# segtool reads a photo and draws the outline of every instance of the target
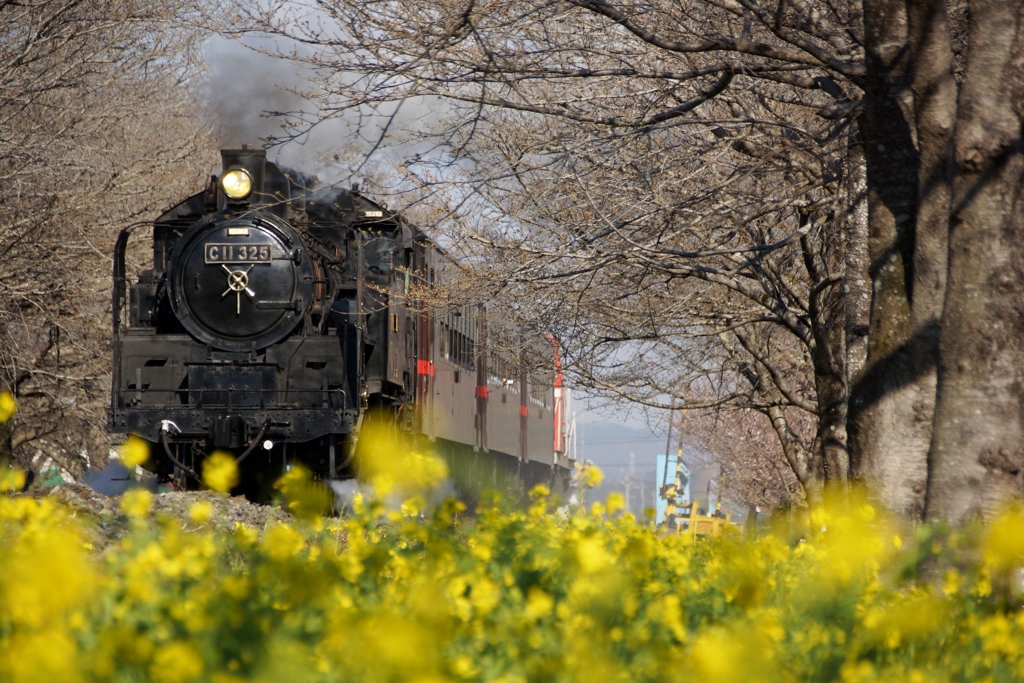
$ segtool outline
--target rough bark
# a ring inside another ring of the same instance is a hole
[[[765,414],[769,417],[772,427],[776,434],[786,459],[803,488],[806,500],[811,503],[817,503],[821,501],[823,485],[823,473],[820,467],[814,467],[821,462],[808,452],[800,439],[792,430],[782,409],[777,406],[773,406],[766,409]]]
[[[810,236],[806,235],[800,240],[806,268],[814,285],[809,293],[808,306],[815,342],[812,348],[817,415],[816,450],[820,458],[823,479],[828,482],[846,482],[849,474],[849,457],[847,436],[848,389],[846,367],[846,312],[844,291],[841,285],[845,263],[843,233],[830,224],[823,232],[820,264],[810,246]]]
[[[1024,152],[1021,140],[1024,100],[1024,5],[996,0],[970,2],[969,46],[966,69],[959,100],[955,132],[955,168],[949,251],[949,277],[940,332],[937,401],[929,470],[927,517],[959,523],[977,516],[989,516],[1010,498],[1020,495],[1024,470],[1024,233]]]
[[[927,482],[927,459],[934,406],[938,324],[945,284],[945,261],[949,187],[948,161],[956,92],[945,6],[941,0],[923,0],[907,3],[882,1],[874,12],[865,7],[869,84],[864,123],[869,190],[870,254],[874,292],[868,362],[856,382],[852,424],[855,475],[867,481],[883,505],[907,517],[921,518]]]
[[[906,433],[896,412],[903,398],[898,393],[912,374],[912,364],[905,354],[910,327],[910,306],[909,277],[912,266],[912,217],[916,203],[916,179],[917,157],[913,142],[907,17],[903,0],[865,0],[866,79],[865,110],[860,122],[865,151],[868,188],[869,225],[868,248],[873,292],[867,362],[852,386],[849,424],[853,475],[867,483],[885,505],[900,511],[907,506],[889,491],[893,473],[899,474],[907,460],[912,460],[916,449],[904,448]]]
[[[842,220],[843,237],[845,242],[844,257],[844,298],[846,325],[846,367],[848,383],[861,372],[866,361],[871,310],[871,281],[869,273],[867,192],[863,144],[860,139],[853,136],[848,149],[838,206],[844,213]]]
[[[957,87],[953,72],[953,60],[945,0],[919,0],[908,3],[915,123],[919,160],[911,299],[911,337],[916,340],[913,377],[907,386],[900,414],[909,430],[914,451],[903,464],[904,469],[893,491],[894,503],[917,518],[923,514],[927,475],[927,449],[931,441],[935,404],[938,333],[946,286],[953,129],[956,111]]]

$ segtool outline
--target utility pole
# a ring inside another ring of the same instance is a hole
[[[656,520],[656,524],[661,524],[663,523],[667,525],[670,513],[674,513],[674,494],[668,482],[669,463],[672,433],[672,424],[675,408],[675,399],[673,396],[668,419],[665,454],[665,463],[663,476],[659,479],[656,471],[656,491],[658,496],[666,500],[666,508],[663,520]]]
[[[585,441],[585,416],[581,416],[579,428],[580,456],[583,462],[587,462],[586,460]]]

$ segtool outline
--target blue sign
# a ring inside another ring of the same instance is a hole
[[[677,494],[677,506],[688,505],[691,501],[690,470],[677,452],[672,454],[657,454],[656,484],[656,524],[663,524],[667,502],[664,493],[665,487],[676,482],[677,466],[679,471],[679,481],[681,485]]]

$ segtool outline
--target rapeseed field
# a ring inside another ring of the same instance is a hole
[[[122,539],[100,552],[88,546],[81,521],[50,499],[0,493],[0,681],[95,681],[185,683],[348,681],[364,683],[639,681],[847,681],[1015,681],[1024,679],[1024,614],[1021,610],[1021,567],[1024,562],[1024,513],[1012,509],[988,527],[954,532],[940,527],[903,527],[879,514],[863,497],[846,492],[810,512],[804,525],[783,526],[756,539],[734,537],[698,542],[659,533],[651,522],[623,513],[621,496],[586,508],[561,507],[542,487],[533,491],[527,507],[514,509],[496,500],[467,517],[460,502],[430,498],[446,474],[442,462],[382,437],[378,462],[366,469],[378,495],[356,495],[350,514],[322,518],[323,492],[296,468],[278,484],[296,521],[224,534],[212,530],[210,503],[196,502],[187,522],[151,514],[152,494],[138,490],[121,498],[131,528]],[[209,488],[226,490],[235,477],[229,458],[213,460],[204,473]],[[21,474],[7,469],[0,477],[3,491],[18,489]],[[134,443],[126,447],[125,458],[145,456]]]

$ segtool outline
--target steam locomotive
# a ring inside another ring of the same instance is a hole
[[[548,343],[549,366],[539,372],[488,347],[488,308],[476,305],[444,311],[412,299],[436,288],[454,264],[442,250],[400,214],[352,190],[310,190],[311,179],[267,161],[265,149],[222,150],[223,171],[206,188],[173,207],[151,223],[123,230],[115,245],[113,277],[113,369],[108,431],[135,434],[150,442],[152,456],[146,466],[162,479],[186,484],[197,481],[203,459],[214,450],[233,452],[239,465],[242,491],[257,494],[298,461],[323,480],[358,476],[353,456],[361,425],[373,414],[414,438],[429,441],[431,449],[447,458],[456,485],[565,484],[570,465],[563,446],[561,382],[557,345]],[[131,234],[142,227],[152,229],[152,265],[129,279],[126,261]]]

